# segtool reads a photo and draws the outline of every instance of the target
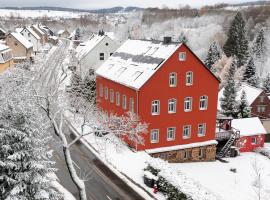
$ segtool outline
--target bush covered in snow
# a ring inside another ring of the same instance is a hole
[[[256,149],[255,152],[257,152],[269,158],[270,160],[270,148],[260,147]]]

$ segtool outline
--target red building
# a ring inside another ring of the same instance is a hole
[[[267,133],[258,117],[257,117],[252,118],[236,119],[232,120],[232,127],[240,131],[240,137],[236,142],[236,146],[239,148],[240,152],[250,152],[255,150],[256,148],[265,146],[264,145],[265,137],[266,132]]]
[[[211,160],[215,159],[216,150],[215,131],[216,125],[217,103],[219,81],[191,50],[185,44],[175,43],[171,42],[170,38],[165,37],[163,41],[127,40],[96,72],[97,76],[96,80],[97,86],[97,102],[99,107],[109,112],[113,112],[121,115],[130,110],[138,114],[143,121],[148,123],[148,134],[145,135],[145,145],[136,145],[137,150],[144,150],[155,157],[160,157],[173,162]],[[130,145],[135,147],[131,142],[127,141]]]

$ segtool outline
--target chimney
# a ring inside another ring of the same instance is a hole
[[[166,44],[167,44],[171,43],[172,39],[172,37],[165,36],[167,37],[164,37],[163,43]]]

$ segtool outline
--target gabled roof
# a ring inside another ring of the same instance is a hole
[[[144,84],[162,65],[181,45],[180,43],[173,43],[165,44],[161,41],[134,40],[129,39],[102,65],[97,69],[96,74],[103,77],[131,88],[136,89],[140,89]]]
[[[6,34],[6,31],[4,29],[0,28],[0,32],[4,32],[2,33]]]
[[[255,100],[263,91],[262,89],[256,88],[247,84],[248,83],[241,83],[241,85],[238,89],[236,99],[238,102],[241,98],[242,92],[245,91],[248,105],[250,106]],[[221,98],[223,97],[224,88],[223,88],[219,91],[218,96],[218,109],[221,110],[220,99]]]
[[[267,133],[259,118],[257,117],[252,117],[254,118],[250,118],[236,119],[232,120],[232,127],[239,130],[240,132],[240,136],[251,136],[256,135],[267,134]]]
[[[25,29],[29,31],[37,40],[40,40],[41,39],[34,30],[29,27],[27,27],[23,28],[23,29],[20,33]]]
[[[101,36],[99,35],[93,34],[91,38],[87,42],[81,43],[79,45],[76,49],[76,57],[80,60],[84,57],[93,49],[106,37],[105,35]]]
[[[11,32],[13,33],[9,33],[19,42],[27,49],[34,47],[32,46],[34,45],[30,42],[24,37],[19,33]]]
[[[44,35],[45,35],[45,34],[38,25],[31,25],[34,27],[34,31],[37,31],[39,34]]]

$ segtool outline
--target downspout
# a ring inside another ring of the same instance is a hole
[[[137,103],[136,108],[136,113],[138,117],[139,109],[139,99],[138,101],[139,95],[139,90],[136,90],[136,105]],[[138,145],[136,141],[136,151],[138,151]]]

